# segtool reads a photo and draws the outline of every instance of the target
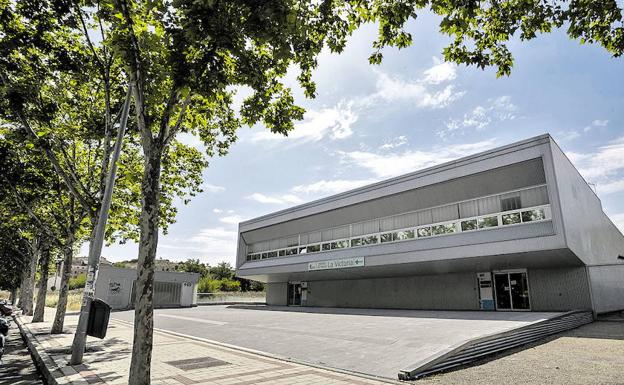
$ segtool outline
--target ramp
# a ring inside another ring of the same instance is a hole
[[[589,311],[571,311],[556,317],[508,331],[494,334],[476,339],[450,348],[400,371],[397,376],[401,380],[411,380],[469,363],[490,355],[536,341],[551,335],[568,330],[593,322],[593,314]]]

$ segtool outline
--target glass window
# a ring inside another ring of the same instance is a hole
[[[456,229],[454,223],[448,223],[450,224],[445,224],[432,226],[432,234],[434,235],[438,235],[454,233]]]
[[[299,254],[304,254],[308,252],[307,247],[300,247],[299,250]]]
[[[382,243],[391,242],[393,240],[392,237],[392,233],[383,233],[385,234],[381,234],[381,241]]]
[[[519,209],[521,208],[521,203],[520,196],[516,196],[508,198],[502,199],[501,200],[501,211],[507,211]]]
[[[247,254],[246,260],[248,261],[252,260],[253,255],[249,254],[248,256]]]
[[[472,219],[470,220],[462,221],[461,223],[461,227],[462,231],[467,231],[476,230],[478,226],[477,225],[477,221],[476,219]]]
[[[286,249],[286,253],[287,257],[289,255],[293,255],[297,254],[298,249],[296,248],[292,248],[290,249]]]
[[[307,251],[308,253],[315,252],[319,252],[321,250],[321,246],[317,244],[318,245],[308,245],[307,247]]]
[[[505,214],[501,216],[502,222],[503,225],[507,225],[521,223],[520,213],[512,213],[508,214]]]
[[[419,238],[423,237],[427,237],[431,236],[431,228],[429,227],[424,227],[422,228],[418,228],[416,231]]]
[[[340,249],[349,247],[349,243],[348,240],[343,240],[339,241],[333,242],[331,244],[331,249]]]
[[[279,251],[279,256],[285,256],[286,254],[286,250],[284,249],[280,250]]]
[[[267,255],[268,258],[274,258],[278,256],[278,252],[276,251],[270,251],[272,252],[268,252]]]
[[[268,258],[268,253],[264,252],[266,253],[262,253],[261,255],[261,259],[265,259]]]
[[[363,245],[376,244],[378,243],[378,236],[376,235],[372,235],[370,236],[366,236],[362,238],[362,243]]]
[[[331,244],[329,243],[325,243],[323,244],[322,245],[322,250],[325,251],[331,250]]]
[[[401,240],[412,239],[416,236],[415,235],[413,230],[406,230],[402,231],[398,231],[393,233],[393,239],[396,240]]]
[[[522,222],[527,222],[543,220],[545,219],[545,213],[543,209],[539,208],[540,209],[536,209],[522,212]]]
[[[498,218],[495,216],[490,216],[492,217],[488,217],[480,218],[478,220],[478,226],[480,229],[483,228],[495,227],[498,226]]]
[[[362,245],[362,238],[353,238],[355,239],[351,239],[351,247],[360,246]]]
[[[254,254],[252,257],[253,260],[257,260],[260,259],[260,254]]]

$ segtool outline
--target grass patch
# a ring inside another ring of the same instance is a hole
[[[68,295],[67,308],[68,311],[75,311],[80,310],[83,292],[82,288],[75,290],[70,290]],[[48,290],[45,303],[46,307],[56,307],[58,303],[59,292],[57,291],[52,292]]]

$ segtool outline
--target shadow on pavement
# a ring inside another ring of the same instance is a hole
[[[0,385],[29,385],[33,384],[42,385],[42,380],[37,371],[27,348],[21,338],[18,331],[11,330],[7,339],[7,343],[0,367]]]

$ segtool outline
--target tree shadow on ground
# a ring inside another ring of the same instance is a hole
[[[17,331],[8,335],[4,356],[0,365],[0,385],[35,385],[44,384],[36,369],[29,352]]]

